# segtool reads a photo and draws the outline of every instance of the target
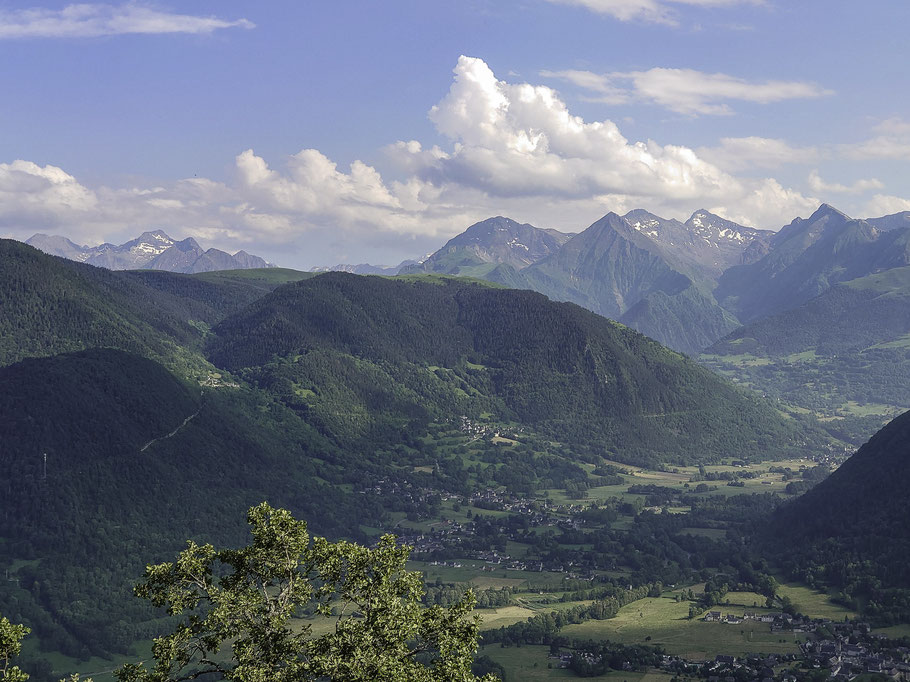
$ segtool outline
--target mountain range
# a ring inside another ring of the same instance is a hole
[[[178,242],[160,230],[143,232],[139,237],[120,245],[106,243],[93,247],[77,245],[65,237],[40,234],[33,235],[26,243],[46,253],[113,270],[146,269],[185,273],[194,273],[224,270],[274,267],[258,256],[253,256],[242,250],[232,254],[213,248],[204,251],[192,236]]]
[[[910,211],[861,221],[852,219],[825,203],[807,219],[798,218],[777,232],[745,227],[704,210],[695,211],[684,223],[637,209],[620,216],[612,212],[576,234],[524,225],[500,215],[475,224],[420,261],[405,261],[396,266],[346,265],[312,268],[312,272],[340,271],[391,276],[399,274],[430,273],[481,278],[509,287],[539,291],[553,300],[573,302],[636,329],[674,349],[695,355],[747,323],[799,306],[841,282],[910,263]],[[156,269],[188,273],[267,266],[264,260],[241,251],[233,255],[214,249],[203,251],[192,237],[177,243],[161,231],[153,231],[120,246],[79,247],[63,237],[34,236],[27,242],[49,253],[112,269]]]
[[[715,294],[717,299],[743,321],[747,322],[794,307],[826,291],[833,285],[884,270],[910,265],[910,224],[901,227],[898,221],[883,219],[871,221],[853,219],[825,203],[807,219],[798,218],[772,236],[767,255],[755,262],[730,268],[720,276]]]
[[[678,350],[693,354],[739,326],[737,320],[717,304],[712,295],[714,278],[731,265],[750,262],[762,256],[773,233],[740,226],[703,210],[696,211],[685,223],[664,219],[639,209],[620,216],[612,212],[577,234],[568,234],[519,223],[500,216],[474,224],[420,264],[407,267],[401,272],[424,272],[479,277],[514,288],[531,289],[556,300],[574,302],[593,311],[618,320]]]
[[[859,444],[884,421],[910,407],[910,363],[906,352],[910,344],[910,319],[907,314],[910,297],[910,225],[907,213],[870,220],[855,220],[825,204],[808,219],[794,221],[774,236],[768,254],[754,263],[730,268],[721,276],[715,295],[747,324],[712,344],[700,357],[701,362],[728,377],[798,409],[809,410],[821,417],[835,435]]]
[[[362,265],[318,269],[389,275],[423,272],[481,278],[513,288],[532,289],[560,301],[570,301],[626,324],[678,350],[694,355],[746,323],[802,304],[837,283],[907,264],[906,245],[910,231],[910,212],[857,221],[825,203],[807,219],[798,218],[778,232],[745,227],[704,210],[695,211],[685,222],[663,218],[638,208],[622,216],[612,212],[576,234],[534,227],[500,216],[476,223],[421,261],[386,267]]]

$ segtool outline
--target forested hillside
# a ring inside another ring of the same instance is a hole
[[[396,281],[334,273],[281,288],[215,327],[208,354],[214,364],[242,374],[262,387],[273,387],[281,377],[288,382],[285,392],[308,414],[338,413],[339,405],[326,404],[323,396],[341,382],[346,390],[361,385],[357,400],[365,406],[378,391],[397,390],[404,420],[409,409],[435,419],[456,417],[472,403],[479,412],[498,406],[498,418],[533,426],[554,438],[599,449],[627,462],[710,461],[731,453],[748,459],[754,452],[785,454],[804,444],[795,425],[784,420],[767,405],[721,381],[686,358],[629,329],[570,304],[554,304],[534,292],[494,289],[453,279],[430,281]],[[461,385],[458,391],[434,395],[433,382],[456,371]],[[325,375],[326,353],[339,365],[335,378]],[[380,373],[389,381],[368,381],[369,372]],[[385,398],[374,402],[389,409],[394,403]],[[313,378],[322,371],[322,384]]]
[[[349,533],[357,528],[354,510],[340,489],[320,481],[332,477],[339,464],[332,445],[279,405],[245,391],[210,392],[204,396],[153,361],[114,349],[95,349],[22,362],[0,369],[0,435],[0,468],[4,473],[0,506],[0,545],[5,549],[0,567],[12,558],[24,561],[18,584],[6,583],[0,591],[0,611],[29,621],[44,645],[74,656],[119,651],[148,630],[153,613],[131,598],[131,585],[147,561],[172,554],[186,537],[210,536],[235,543],[245,532],[236,510],[266,498],[299,509],[324,533]]]
[[[888,424],[826,480],[778,512],[770,530],[775,537],[766,539],[766,544],[788,570],[811,585],[835,588],[841,592],[841,598],[855,608],[862,608],[880,622],[906,622],[910,617],[910,527],[907,523],[910,485],[910,411]]]

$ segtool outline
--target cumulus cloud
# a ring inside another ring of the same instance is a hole
[[[0,10],[0,39],[51,38],[84,38],[125,34],[153,34],[174,33],[209,34],[216,30],[235,27],[251,29],[255,25],[246,19],[226,20],[211,16],[197,16],[163,11],[138,3],[127,3],[122,5],[100,4],[70,4],[61,9],[32,8],[13,10]]]
[[[542,76],[561,79],[594,93],[590,99],[611,104],[619,104],[634,100],[646,101],[688,116],[707,115],[730,115],[732,110],[727,101],[734,100],[765,104],[791,99],[813,98],[834,94],[815,84],[805,82],[773,80],[762,82],[752,82],[723,73],[707,73],[691,69],[662,68],[658,67],[646,71],[616,72],[604,74],[575,70],[541,72]]]
[[[737,177],[685,146],[628,140],[612,120],[587,121],[571,113],[556,91],[546,86],[500,81],[482,59],[460,57],[449,92],[428,113],[445,142],[428,148],[416,140],[396,142],[385,148],[385,162],[392,171],[384,176],[377,168],[357,160],[344,169],[316,149],[304,149],[276,165],[249,149],[236,155],[232,177],[222,182],[197,177],[158,187],[88,189],[62,169],[20,161],[0,166],[0,229],[14,230],[22,237],[63,224],[69,237],[82,240],[116,230],[134,235],[142,228],[159,227],[207,239],[222,247],[272,246],[273,252],[317,239],[372,245],[395,240],[412,242],[416,253],[434,247],[476,221],[498,213],[542,226],[577,232],[607,212],[643,207],[676,218],[705,206],[741,223],[776,228],[813,209],[819,202],[773,180]]]
[[[748,4],[758,5],[764,4],[764,0],[548,0],[550,3],[581,7],[596,13],[613,17],[622,21],[629,21],[634,20],[672,25],[678,24],[677,14],[671,5],[685,5],[707,7],[718,7]]]
[[[356,160],[346,172],[317,150],[305,149],[289,158],[283,169],[277,170],[249,149],[236,156],[233,177],[228,183],[201,178],[184,179],[168,186],[88,189],[60,168],[18,160],[8,164],[0,164],[0,229],[24,239],[36,232],[58,229],[74,240],[95,244],[113,233],[133,233],[153,226],[237,246],[287,244],[314,232],[354,233],[366,239],[392,235],[413,237],[449,234],[469,224],[463,221],[477,218],[477,214],[465,215],[458,206],[435,207],[430,204],[439,196],[434,188],[414,180],[386,183],[376,169]]]
[[[895,117],[881,122],[872,129],[873,136],[863,142],[856,144],[841,145],[841,149],[847,157],[860,160],[875,159],[888,159],[905,160],[910,159],[910,121]]]
[[[910,199],[890,195],[876,194],[869,200],[864,209],[863,214],[870,217],[875,217],[894,214],[906,211],[910,211]]]
[[[883,183],[875,178],[869,179],[860,179],[850,185],[846,185],[838,183],[830,183],[823,180],[820,176],[817,170],[811,171],[808,179],[808,183],[813,192],[824,194],[836,193],[853,194],[861,194],[876,189],[880,189],[884,187]]]
[[[781,139],[751,136],[740,138],[721,138],[719,146],[713,147],[703,147],[697,150],[700,156],[726,170],[735,171],[753,168],[775,169],[788,164],[800,164],[817,162],[825,153],[817,147],[795,147]]]
[[[50,165],[41,166],[29,161],[17,160],[10,163],[0,163],[0,224],[10,225],[37,219],[48,225],[57,225],[79,216],[87,216],[98,207],[98,200],[96,194],[80,184],[76,178],[57,167]]]
[[[428,154],[416,142],[400,143],[386,150],[421,180],[445,189],[454,186],[469,187],[495,198],[546,197],[565,202],[608,200],[634,201],[639,205],[682,206],[700,202],[740,200],[747,201],[758,192],[768,204],[754,204],[755,216],[749,222],[772,220],[777,225],[779,217],[807,204],[795,194],[784,190],[771,181],[739,180],[701,158],[692,149],[649,141],[630,142],[610,120],[588,122],[572,114],[556,92],[549,87],[501,82],[481,59],[461,56],[454,71],[455,79],[447,95],[429,113],[438,130],[454,142],[451,152],[435,150]]]

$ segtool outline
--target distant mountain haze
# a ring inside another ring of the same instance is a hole
[[[529,224],[520,224],[506,217],[497,216],[472,225],[466,231],[451,239],[441,248],[419,264],[409,266],[402,272],[429,272],[454,275],[482,276],[501,263],[517,269],[525,268],[558,251],[572,236],[555,230],[537,228]]]
[[[754,262],[730,268],[719,278],[715,296],[719,302],[746,322],[784,311],[805,302],[826,291],[835,284],[892,268],[910,264],[910,224],[902,228],[902,219],[894,216],[870,220],[855,220],[826,203],[806,219],[798,218],[772,236],[767,254]]]
[[[311,268],[311,272],[341,271],[356,274],[386,275],[430,273],[480,278],[508,287],[538,291],[557,301],[570,301],[627,325],[679,351],[695,355],[742,325],[799,306],[839,283],[910,263],[910,211],[861,221],[853,219],[825,203],[808,218],[797,218],[777,232],[746,227],[699,208],[684,222],[636,209],[621,216],[611,212],[578,233],[564,233],[497,216],[476,223],[421,260],[406,260],[397,265],[343,264]],[[27,243],[55,255],[111,269],[150,269],[189,273],[270,266],[265,261],[242,250],[233,255],[217,249],[203,250],[192,237],[178,242],[159,230],[146,232],[124,245],[80,246],[62,236],[34,235]]]
[[[686,223],[665,220],[644,211],[634,211],[623,217],[611,212],[583,231],[566,239],[558,249],[519,271],[504,263],[481,276],[504,285],[538,291],[555,300],[573,302],[600,314],[621,321],[677,350],[694,353],[739,326],[736,319],[717,305],[711,294],[713,283],[712,274],[723,260],[741,262],[742,254],[762,233],[733,225],[704,211],[698,212]]]
[[[152,269],[191,274],[221,270],[275,267],[261,258],[240,250],[232,255],[226,252],[212,248],[205,250],[191,237],[177,242],[161,230],[143,232],[139,237],[118,246],[108,243],[93,247],[77,245],[67,238],[54,235],[36,234],[25,242],[46,253],[113,270],[138,269]]]
[[[319,266],[311,268],[310,272],[316,273],[331,272],[346,272],[351,274],[392,276],[396,275],[409,266],[418,264],[422,261],[412,259],[408,259],[396,266],[363,264],[339,264],[332,266]]]

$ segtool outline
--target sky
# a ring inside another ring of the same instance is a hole
[[[303,269],[341,263],[393,264],[431,252],[475,222],[498,214],[546,228],[578,233],[606,213],[644,208],[663,217],[684,219],[701,207],[746,225],[776,229],[828,202],[854,217],[875,217],[910,209],[910,40],[910,3],[891,0],[417,0],[235,2],[231,0],[38,4],[0,0],[0,236],[25,240],[36,232],[63,235],[80,244],[121,243],[148,229],[163,229],[173,238],[195,237],[203,246],[256,253],[279,265]]]

